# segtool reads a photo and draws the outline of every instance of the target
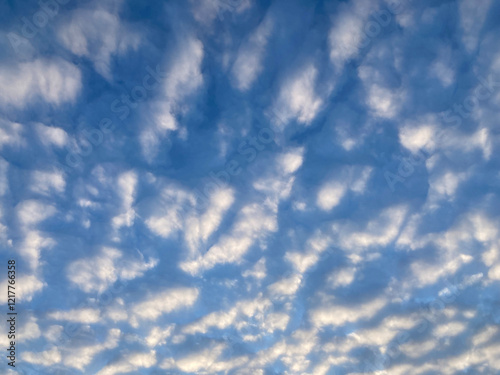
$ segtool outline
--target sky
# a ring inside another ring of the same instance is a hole
[[[173,0],[167,1],[111,0],[8,0],[0,2],[0,283],[2,290],[1,374],[96,374],[373,375],[498,374],[500,370],[500,128],[498,123],[500,103],[500,0]],[[12,340],[8,340],[8,260],[15,261],[15,363],[5,357]]]

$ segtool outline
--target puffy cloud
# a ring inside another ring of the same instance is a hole
[[[104,342],[91,345],[82,345],[66,348],[63,353],[63,361],[66,366],[83,371],[92,361],[97,354],[106,350],[114,349],[118,346],[121,333],[120,329],[110,329],[106,339]]]
[[[279,97],[274,107],[274,110],[278,116],[286,122],[294,119],[306,125],[310,125],[323,105],[323,100],[316,91],[316,86],[318,71],[314,64],[309,64],[286,79],[281,88]]]
[[[100,312],[98,309],[90,308],[81,308],[65,311],[55,311],[48,314],[49,319],[57,320],[66,321],[85,324],[90,324],[99,322],[100,318]]]
[[[342,305],[334,303],[314,309],[310,311],[310,322],[316,327],[321,327],[330,325],[335,326],[341,326],[349,322],[354,323],[360,320],[368,319],[372,317],[384,307],[387,303],[386,298],[376,298],[374,299],[363,303],[350,306]]]
[[[39,123],[40,124],[36,124],[35,128],[38,134],[41,143],[46,146],[50,146],[52,145],[61,148],[65,146],[68,142],[68,135],[65,130],[57,127],[51,126],[47,126],[43,124]]]
[[[111,81],[112,77],[111,69],[112,63],[112,57],[125,53],[130,49],[137,49],[141,39],[140,35],[137,32],[131,31],[131,26],[121,21],[117,15],[117,6],[120,2],[115,2],[113,9],[106,9],[106,3],[97,2],[93,2],[88,9],[76,9],[66,16],[64,20],[60,25],[58,29],[58,36],[63,45],[74,54],[78,56],[84,56],[88,58],[93,62],[95,70],[107,79]]]
[[[23,62],[12,67],[0,67],[0,86],[10,88],[7,90],[3,90],[0,94],[0,106],[9,106],[22,109],[36,100],[42,100],[50,104],[59,105],[69,102],[74,102],[81,89],[81,74],[78,68],[62,59],[57,58],[52,60],[44,59],[39,59],[29,62]]]
[[[232,68],[232,74],[234,78],[236,87],[242,91],[248,90],[262,70],[262,61],[267,43],[273,28],[273,18],[269,13],[249,37],[247,41],[240,47],[236,58]]]
[[[122,201],[122,206],[120,210],[122,213],[114,217],[112,222],[115,229],[119,229],[120,227],[125,226],[130,227],[133,223],[135,215],[135,210],[132,208],[134,201],[136,193],[137,185],[138,180],[137,175],[134,171],[129,171],[120,175],[117,180],[118,191],[121,197]]]
[[[150,332],[148,336],[146,338],[146,342],[147,346],[152,347],[165,344],[168,337],[170,337],[175,327],[172,325],[162,329],[161,327],[153,327]]]
[[[199,294],[199,290],[195,288],[176,288],[174,289],[169,289],[153,294],[141,302],[135,303],[131,310],[132,314],[133,314],[130,321],[133,326],[137,326],[139,319],[144,320],[155,320],[162,315],[177,310],[192,306],[197,301]]]
[[[338,178],[328,181],[321,186],[318,192],[316,203],[323,211],[329,211],[338,205],[346,193],[350,190],[356,193],[363,193],[372,172],[372,168],[368,167],[360,168],[362,167],[355,168],[351,167],[343,170]]]
[[[111,375],[125,373],[135,372],[142,368],[150,368],[157,363],[156,353],[153,349],[149,352],[134,352],[130,353],[117,361],[110,363],[95,374],[99,375]]]
[[[39,194],[46,195],[50,195],[52,192],[60,194],[64,192],[66,184],[65,177],[61,171],[54,171],[50,172],[46,171],[34,171],[32,174],[32,183],[31,190]]]
[[[116,249],[106,247],[101,249],[100,253],[93,257],[76,260],[70,264],[67,269],[67,276],[70,281],[75,284],[86,293],[97,292],[101,293],[107,289],[114,283],[119,280],[130,280],[141,276],[147,271],[155,267],[158,263],[158,259],[151,259],[146,262],[143,258],[142,253],[140,259],[136,259],[129,257],[124,257],[122,252]]]
[[[345,3],[340,9],[332,21],[332,27],[329,34],[330,58],[332,62],[337,69],[341,69],[350,59],[357,57],[361,49],[366,46],[367,40],[370,39],[365,30],[367,20],[370,13],[373,9],[373,5],[370,2],[361,0],[362,1],[353,1],[349,4]]]
[[[60,362],[62,357],[60,351],[56,347],[42,352],[34,352],[26,351],[21,354],[21,358],[25,361],[36,365],[47,366],[51,366]]]
[[[162,83],[163,94],[156,102],[152,103],[153,125],[145,128],[140,135],[140,143],[142,147],[143,154],[147,161],[151,162],[156,156],[161,139],[167,132],[176,130],[180,127],[175,117],[187,111],[187,107],[184,104],[185,100],[196,92],[202,85],[204,80],[201,65],[203,60],[204,54],[203,44],[199,40],[192,36],[188,36],[183,38],[179,38],[177,46],[178,50],[174,53],[170,66]]]
[[[491,5],[491,0],[480,0],[476,1],[472,0],[461,0],[459,5],[461,26],[463,30],[462,40],[466,48],[469,52],[473,52],[477,46],[480,32],[481,32],[487,13]]]
[[[18,123],[7,121],[3,119],[0,119],[0,150],[6,145],[13,147],[13,146],[18,147],[23,146],[25,143],[23,136],[24,129],[22,125]]]

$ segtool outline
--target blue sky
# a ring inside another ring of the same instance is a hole
[[[103,1],[49,0],[45,2],[8,0],[0,3],[0,254],[5,268],[0,278],[3,290],[7,289],[7,259],[16,259],[17,352],[15,369],[2,362],[4,374],[263,374],[392,374],[496,374],[500,366],[500,221],[499,124],[500,85],[499,2],[494,0],[424,1],[347,0],[343,1],[281,0]],[[8,348],[7,329],[0,335],[3,347]]]

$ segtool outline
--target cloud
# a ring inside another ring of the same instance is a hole
[[[281,88],[279,96],[274,106],[274,111],[280,119],[286,122],[294,119],[303,124],[310,125],[320,110],[323,104],[323,100],[316,91],[316,86],[318,71],[314,64],[309,64],[286,79]]]
[[[156,353],[153,349],[149,352],[135,352],[129,353],[125,356],[117,361],[109,364],[96,373],[98,375],[111,375],[125,373],[135,372],[142,368],[150,368],[155,365],[157,361],[156,357]]]
[[[175,327],[171,325],[167,327],[162,329],[161,327],[153,327],[150,332],[148,336],[146,338],[146,342],[147,346],[152,348],[157,346],[159,345],[163,345],[166,343],[166,339],[170,337]]]
[[[32,174],[32,183],[31,190],[36,193],[43,195],[49,195],[53,192],[59,194],[63,193],[65,189],[66,185],[65,178],[61,171],[34,171]]]
[[[141,302],[135,303],[131,310],[132,314],[130,322],[132,326],[137,326],[139,320],[155,320],[162,315],[181,309],[192,306],[197,301],[199,294],[199,290],[195,288],[174,288],[152,294]]]
[[[47,315],[49,319],[79,323],[86,324],[91,324],[99,322],[100,318],[100,312],[98,309],[90,308],[81,308],[79,309],[74,309],[66,311],[56,311],[52,312]]]
[[[358,193],[363,193],[372,172],[372,167],[350,167],[343,170],[338,178],[333,180],[328,181],[321,186],[318,192],[316,203],[322,210],[329,211],[338,205],[343,197],[349,190]]]
[[[461,26],[463,30],[462,40],[468,52],[473,52],[477,45],[479,37],[479,33],[481,32],[486,16],[491,4],[491,0],[481,0],[477,1],[471,0],[461,0],[459,5]]]
[[[32,352],[28,351],[21,354],[22,359],[27,362],[30,363],[43,366],[51,366],[60,362],[61,362],[61,354],[58,348],[54,348],[41,352]]]
[[[0,67],[0,86],[9,88],[0,92],[0,106],[10,106],[15,108],[22,109],[38,100],[42,100],[50,104],[58,106],[64,103],[71,103],[75,101],[82,87],[81,78],[81,72],[73,65],[59,58],[52,59],[39,59],[29,62],[23,62],[12,67]]]
[[[150,108],[153,118],[153,123],[144,129],[139,137],[144,157],[150,162],[155,158],[158,152],[159,142],[167,133],[178,129],[179,125],[176,117],[186,112],[188,107],[184,105],[185,100],[196,92],[202,85],[204,81],[201,65],[203,60],[204,54],[203,43],[192,35],[178,38],[177,49],[172,55],[172,60],[166,73],[166,77],[162,85],[162,96],[156,101],[152,103]]]
[[[68,142],[68,134],[62,129],[57,127],[51,126],[47,126],[40,123],[36,124],[35,128],[38,134],[40,140],[42,144],[46,146],[50,146],[52,145],[56,147],[61,148],[65,146]]]
[[[141,255],[141,259],[135,259],[131,257],[125,257],[118,249],[103,247],[100,252],[93,257],[76,260],[69,264],[67,270],[67,276],[70,281],[75,284],[83,291],[87,293],[95,292],[102,293],[118,280],[131,280],[135,278],[140,277],[147,271],[155,267],[158,263],[158,259],[150,259],[146,262]]]
[[[372,317],[384,307],[387,303],[386,299],[381,297],[360,304],[349,306],[334,303],[310,310],[310,320],[313,325],[318,328],[330,325],[335,326],[341,326],[349,322],[353,323],[363,319],[368,319]]]
[[[109,330],[106,340],[104,342],[91,345],[81,345],[65,349],[63,353],[64,356],[63,361],[66,366],[83,371],[92,361],[97,354],[104,351],[116,348],[119,344],[121,334],[120,330],[115,328]]]
[[[25,142],[22,134],[23,134],[24,130],[21,124],[8,121],[0,119],[0,149],[3,149],[5,145],[12,147],[20,148],[20,147],[25,145]]]
[[[346,62],[357,56],[360,50],[364,45],[368,37],[365,33],[364,29],[370,10],[374,8],[366,1],[352,1],[349,5],[343,4],[336,16],[332,21],[332,27],[329,34],[330,55],[330,59],[337,69],[341,69]]]
[[[264,54],[270,35],[273,29],[273,18],[269,13],[255,30],[248,38],[246,42],[240,47],[231,71],[235,81],[235,85],[239,90],[244,91],[248,90],[261,72],[263,68],[262,65]]]
[[[135,211],[132,207],[134,202],[137,186],[138,179],[137,174],[133,171],[129,171],[122,174],[118,177],[117,182],[118,191],[121,197],[122,201],[122,206],[120,210],[122,213],[114,217],[112,222],[115,229],[119,229],[120,227],[125,226],[130,227],[133,223],[135,215]]]
[[[88,9],[77,9],[66,15],[63,22],[59,25],[57,33],[59,39],[65,47],[77,56],[84,56],[88,58],[92,61],[96,71],[108,80],[112,80],[112,74],[111,70],[113,57],[119,55],[125,54],[128,50],[136,50],[141,40],[140,34],[131,30],[131,26],[121,21],[117,14],[117,5],[120,2],[115,2],[114,9],[106,9],[106,3],[93,2]]]

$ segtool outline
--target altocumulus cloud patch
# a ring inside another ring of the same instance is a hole
[[[500,367],[500,173],[498,120],[500,104],[500,2],[493,0],[424,1],[398,0],[181,0],[140,2],[124,0],[28,0],[0,4],[0,285],[2,289],[1,374],[286,374],[335,375],[382,374],[498,374]]]

